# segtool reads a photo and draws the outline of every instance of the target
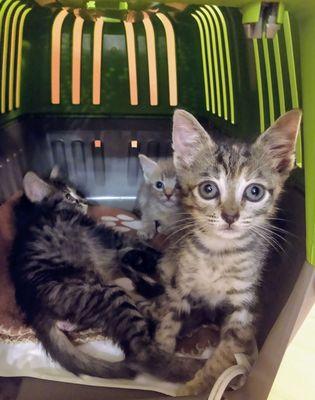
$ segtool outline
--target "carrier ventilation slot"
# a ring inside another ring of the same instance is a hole
[[[135,35],[133,25],[131,22],[124,22],[124,24],[126,35],[127,52],[128,58],[129,83],[130,89],[130,105],[138,105],[138,92],[137,71],[136,56],[135,39]]]
[[[203,70],[206,110],[211,112],[229,121],[233,124],[235,123],[235,114],[234,97],[233,82],[230,52],[230,47],[227,26],[223,11],[218,6],[213,6],[205,5],[195,10],[191,15],[195,21],[199,30],[201,51],[201,55]]]
[[[154,106],[158,104],[158,98],[157,75],[156,54],[155,39],[155,35],[153,25],[147,13],[143,12],[145,18],[144,18],[143,22],[146,34],[146,39],[148,59],[149,84],[150,92],[150,106]]]
[[[291,23],[289,13],[285,10],[283,24],[283,28],[275,35],[274,39],[268,39],[264,37],[261,39],[253,39],[253,46],[256,69],[258,98],[259,105],[260,125],[261,133],[274,122],[276,118],[286,111],[300,106],[299,100],[296,69],[295,54],[297,50],[293,44]],[[296,158],[298,167],[302,167],[302,150],[301,135],[299,135],[297,145]],[[287,80],[290,86],[284,84]]]
[[[169,102],[171,106],[176,106],[178,102],[177,87],[177,78],[176,53],[175,36],[173,27],[170,21],[165,15],[161,13],[157,13],[157,17],[159,18],[163,25],[165,30],[166,35],[167,57],[168,70],[169,90]]]
[[[92,101],[94,105],[99,105],[101,101],[101,77],[102,53],[103,23],[103,19],[98,19],[94,25],[94,31],[93,54],[93,99]]]
[[[80,104],[81,75],[81,64],[82,42],[82,37],[83,25],[84,19],[78,16],[75,20],[73,28],[72,54],[72,104]]]
[[[62,31],[64,22],[67,16],[71,15],[63,8],[55,17],[52,27],[51,60],[51,104],[61,104],[61,65],[63,60],[61,55],[62,41]],[[162,13],[157,13],[153,18],[163,26],[165,34],[168,72],[169,105],[175,107],[178,103],[177,70],[175,34],[173,26],[168,17]],[[103,44],[106,35],[104,31],[105,21],[100,18],[94,22],[93,39],[93,50],[92,54],[93,60],[92,95],[91,104],[100,106],[102,94],[102,80],[103,66],[106,65],[106,60],[103,60],[102,49]],[[72,104],[82,104],[80,93],[81,84],[82,58],[82,43],[84,32],[84,24],[91,24],[78,16],[74,20],[72,34]],[[144,17],[142,23],[144,27],[146,42],[149,85],[149,101],[151,106],[158,106],[158,75],[157,66],[156,43],[154,25],[151,19],[147,13],[143,13]],[[126,55],[128,68],[129,80],[130,106],[139,106],[138,70],[137,65],[136,31],[134,23],[124,21],[120,25],[124,27],[124,32],[126,44]]]
[[[66,10],[62,10],[56,17],[53,24],[52,31],[51,56],[51,100],[52,104],[60,104],[60,78],[61,56],[61,33],[62,27],[64,20],[68,14]]]
[[[0,5],[0,54],[1,76],[1,87],[0,106],[1,114],[20,108],[20,100],[21,70],[23,50],[22,48],[23,32],[25,19],[31,9],[27,5],[20,1],[7,0]]]

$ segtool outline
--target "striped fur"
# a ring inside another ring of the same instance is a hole
[[[282,117],[253,144],[227,142],[220,143],[213,141],[193,116],[184,111],[179,110],[174,113],[173,137],[174,161],[183,196],[182,200],[184,211],[183,218],[178,224],[178,237],[161,261],[160,266],[167,291],[161,302],[160,308],[164,307],[164,316],[155,335],[163,350],[174,352],[176,337],[182,326],[182,322],[194,309],[202,306],[207,308],[209,317],[221,325],[221,338],[220,343],[205,366],[185,388],[181,390],[181,394],[195,394],[209,387],[227,367],[235,363],[234,353],[244,352],[253,360],[255,347],[254,343],[256,320],[256,306],[258,301],[256,292],[266,254],[270,245],[276,245],[272,233],[272,223],[276,208],[276,203],[285,181],[293,167],[295,143],[301,116],[299,111],[293,110]],[[204,182],[212,182],[206,189],[210,197],[215,194],[213,198],[204,198]],[[252,201],[247,197],[256,194],[264,194],[259,201]]]
[[[137,285],[142,286],[144,281],[154,287],[154,282],[130,267],[134,263],[139,269],[144,262],[152,268],[156,263],[158,256],[153,250],[102,225],[99,225],[85,214],[82,200],[74,190],[58,181],[45,182],[33,173],[27,173],[24,179],[25,194],[17,205],[15,211],[17,233],[10,256],[12,278],[15,285],[17,303],[25,314],[28,323],[32,326],[47,352],[64,367],[75,374],[86,374],[107,378],[130,378],[141,372],[148,372],[166,380],[181,381],[192,377],[201,364],[195,360],[186,360],[178,359],[158,348],[152,338],[154,324],[138,309],[136,300],[121,287],[116,284],[116,279],[128,275]],[[126,361],[118,363],[111,363],[91,357],[77,350],[60,328],[67,326],[79,330],[93,328],[101,329],[105,336],[112,338],[125,352]]]

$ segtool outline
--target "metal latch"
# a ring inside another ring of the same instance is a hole
[[[281,25],[283,21],[284,7],[283,3],[257,2],[256,3],[252,3],[246,6],[242,10],[243,16],[242,20],[247,38],[252,39],[261,38],[265,35],[266,38],[271,39],[275,36]]]

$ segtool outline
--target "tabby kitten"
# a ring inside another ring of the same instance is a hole
[[[177,214],[179,210],[178,205],[178,192],[176,176],[173,160],[170,158],[162,159],[157,162],[140,153],[139,158],[143,171],[144,177],[144,181],[139,190],[137,198],[137,204],[136,208],[139,208],[142,222],[142,229],[138,231],[139,236],[144,239],[152,239],[155,235],[157,231],[161,233],[168,233],[171,227],[176,220]]]
[[[165,314],[157,331],[156,338],[163,350],[174,352],[176,336],[181,328],[183,319],[187,319],[190,313],[195,309],[208,307],[208,317],[221,325],[220,343],[202,370],[179,392],[183,395],[195,394],[205,389],[214,382],[225,369],[235,363],[234,353],[246,353],[253,362],[255,350],[254,340],[256,320],[255,309],[257,302],[256,288],[259,282],[268,247],[271,242],[272,226],[278,198],[294,164],[295,145],[302,113],[298,110],[292,110],[281,117],[252,144],[241,143],[215,142],[192,115],[182,110],[177,110],[174,115],[173,132],[174,163],[182,193],[183,208],[186,213],[181,241],[171,246],[161,261],[160,267],[167,290],[164,299]]]
[[[147,265],[155,255],[153,250],[102,225],[97,223],[85,214],[86,205],[75,190],[57,180],[44,181],[31,171],[25,175],[23,182],[25,194],[15,208],[16,226],[16,234],[10,258],[12,279],[15,286],[17,303],[25,314],[27,321],[33,328],[39,339],[49,354],[65,368],[76,374],[86,374],[106,378],[130,378],[141,372],[147,372],[169,381],[179,381],[191,378],[201,364],[193,360],[179,360],[159,349],[152,339],[152,323],[145,318],[137,307],[136,303],[115,281],[121,274],[135,259],[139,262],[139,251]],[[105,336],[111,337],[125,352],[126,360],[122,362],[112,363],[89,356],[74,347],[62,329],[68,330],[69,326],[81,330],[92,328],[103,330]],[[135,275],[136,270],[129,270],[129,276]],[[134,247],[133,254],[127,251],[130,246]]]

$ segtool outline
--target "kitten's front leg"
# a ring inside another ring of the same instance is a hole
[[[178,295],[172,299],[168,298],[165,299],[164,308],[165,306],[164,315],[158,327],[156,332],[155,339],[158,343],[160,348],[168,352],[172,353],[175,351],[176,343],[177,336],[182,326],[182,320],[184,317],[189,315],[191,310],[190,305],[187,300],[181,299]]]
[[[221,374],[229,367],[236,364],[235,354],[239,353],[243,353],[248,356],[250,364],[253,364],[256,358],[256,350],[254,320],[253,316],[248,310],[244,309],[234,311],[225,321],[221,329],[221,338],[218,346],[210,358],[202,369],[198,371],[194,378],[183,387],[179,389],[178,394],[183,396],[192,395],[196,395],[210,389]],[[238,382],[244,383],[244,379]]]
[[[153,238],[156,234],[156,224],[154,220],[148,218],[142,217],[142,221],[141,219],[142,224],[142,228],[138,230],[138,235],[140,239],[144,240],[148,240],[153,239]]]

